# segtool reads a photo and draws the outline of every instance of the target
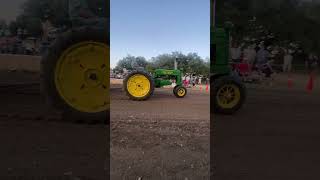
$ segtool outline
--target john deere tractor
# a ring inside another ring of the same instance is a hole
[[[229,33],[233,24],[227,23],[223,26],[215,26],[215,12],[216,2],[215,0],[211,0],[211,45],[210,49],[211,63],[211,75],[210,82],[211,80],[212,90],[211,99],[213,111],[216,113],[228,114],[232,114],[241,108],[246,98],[246,89],[237,74],[233,73],[230,67],[229,62]]]
[[[69,0],[69,12],[72,22],[72,26],[70,30],[60,35],[51,45],[47,52],[43,57],[41,67],[42,91],[45,96],[47,101],[57,110],[62,113],[64,118],[70,120],[84,120],[89,122],[98,121],[107,121],[110,101],[109,98],[109,74],[110,76],[109,59],[109,0],[104,0],[100,7],[106,10],[107,17],[98,17],[93,14],[88,3],[94,1],[82,0]]]
[[[126,77],[123,84],[124,84],[124,89],[127,95],[130,99],[139,101],[146,100],[153,94],[154,90],[154,88],[159,88],[170,85],[175,84],[175,86],[173,89],[173,93],[177,98],[181,98],[185,97],[187,93],[187,89],[183,86],[182,79],[182,74],[180,70],[174,70],[156,69],[152,76],[148,72],[142,71],[135,71],[126,76]]]

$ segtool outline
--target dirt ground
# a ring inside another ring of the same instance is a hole
[[[236,114],[232,116],[212,115],[215,127],[215,180],[251,180],[316,179],[320,165],[319,147],[320,134],[319,130],[320,124],[319,118],[320,82],[317,75],[314,91],[310,94],[305,92],[305,86],[309,77],[301,75],[292,75],[293,83],[293,88],[287,88],[287,76],[281,75],[270,85],[259,86],[255,85],[248,85],[248,98],[244,107]],[[198,90],[189,90],[189,94],[183,99],[176,99],[170,89],[157,89],[153,97],[147,101],[141,102],[130,101],[124,94],[119,83],[111,88],[111,159],[111,179],[179,179],[188,180],[208,179],[209,169],[209,94]],[[108,171],[106,167],[107,143],[108,128],[103,125],[76,124],[62,121],[59,115],[46,106],[41,98],[39,90],[39,74],[23,72],[12,72],[0,71],[0,139],[1,143],[0,154],[0,179],[6,180],[24,176],[23,179],[35,177],[63,179],[67,177],[71,179],[90,179],[95,180],[106,179]],[[75,178],[84,176],[88,178]]]
[[[140,178],[144,180],[173,179],[192,180],[209,179],[209,149],[210,145],[209,138],[209,121],[210,117],[209,110],[209,93],[197,89],[193,90],[189,89],[188,94],[185,98],[179,99],[174,96],[171,88],[161,89],[156,89],[154,94],[148,101],[138,102],[129,100],[121,88],[121,83],[114,79],[111,88],[111,173],[111,179],[131,179],[135,180]]]
[[[101,124],[92,125],[71,123],[62,121],[60,115],[50,109],[45,104],[40,95],[39,74],[35,73],[0,71],[0,130],[1,134],[0,139],[1,144],[0,153],[0,180],[15,179],[68,179],[77,180],[81,179],[94,180],[105,180],[108,172],[106,167],[107,149],[107,142],[108,128]]]
[[[272,86],[266,85],[262,87],[255,85],[248,85],[248,97],[245,106],[236,114],[232,116],[213,115],[215,134],[214,138],[215,160],[215,180],[281,180],[288,179],[292,180],[311,179],[320,179],[319,171],[320,159],[319,153],[320,149],[319,143],[320,139],[320,128],[319,114],[320,96],[318,76],[316,78],[314,91],[310,94],[304,90],[308,80],[308,76],[301,74],[292,75],[293,87],[288,88],[288,75],[279,75]]]

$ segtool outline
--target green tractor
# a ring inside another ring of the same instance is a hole
[[[109,31],[109,0],[103,1],[100,7],[107,7],[106,11],[107,17],[97,17],[91,14],[91,10],[87,4],[92,1],[84,0],[69,0],[69,13],[72,18],[72,26],[70,30],[59,35],[55,41],[50,45],[41,62],[41,88],[47,102],[59,112],[63,115],[63,119],[70,121],[85,121],[89,123],[99,121],[104,122],[108,122],[109,103],[110,105],[109,92],[110,50],[109,46],[110,42]],[[87,18],[82,18],[78,13],[86,14]]]
[[[173,89],[173,93],[177,98],[181,98],[185,97],[187,93],[187,89],[183,86],[182,79],[182,74],[180,70],[174,70],[156,69],[154,73],[151,76],[148,72],[142,71],[135,71],[126,76],[124,80],[124,89],[127,95],[130,99],[138,101],[147,100],[153,94],[154,90],[154,88],[160,88],[165,86],[174,85],[175,85]]]
[[[217,113],[226,114],[232,114],[239,110],[242,106],[246,98],[246,88],[237,74],[233,72],[230,66],[229,61],[229,34],[232,24],[226,23],[224,27],[218,26],[215,25],[215,8],[216,4],[215,0],[211,0],[211,38],[210,45],[211,67],[210,80],[212,88],[211,100],[212,104],[213,112]]]

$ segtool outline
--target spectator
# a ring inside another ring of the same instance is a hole
[[[266,64],[267,62],[268,64],[268,60],[270,56],[270,53],[265,49],[264,45],[261,45],[261,47],[257,53],[257,63],[258,67],[262,67],[261,66]]]
[[[292,57],[292,52],[290,50],[286,49],[285,52],[283,66],[283,72],[291,72],[292,65],[293,55]]]
[[[256,54],[257,54],[255,50],[253,45],[251,45],[249,46],[245,49],[243,53],[244,57],[244,60],[251,65],[253,65],[254,62],[256,58]]]
[[[317,63],[318,59],[316,55],[313,54],[315,53],[310,53],[307,61],[308,70],[309,72],[314,70],[315,67]]]
[[[315,70],[318,64],[318,60],[319,60],[317,55],[314,54],[313,57],[312,65],[312,69]]]
[[[187,76],[186,79],[186,83],[189,88],[190,80],[190,76]]]
[[[192,86],[194,87],[196,83],[196,79],[193,75],[192,80]]]
[[[276,64],[282,64],[283,60],[283,53],[281,49],[277,44],[273,49],[271,53],[273,56],[273,63]]]
[[[242,56],[241,48],[235,43],[233,43],[232,47],[230,49],[230,54],[232,62],[241,62],[241,54]]]
[[[310,71],[310,67],[312,56],[311,52],[305,60],[305,68],[307,71],[308,73]]]

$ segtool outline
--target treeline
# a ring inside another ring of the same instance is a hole
[[[48,19],[52,22],[54,26],[59,27],[66,26],[70,26],[71,24],[69,17],[68,10],[69,5],[68,0],[27,0],[21,7],[21,14],[16,17],[16,20],[6,24],[0,20],[0,25],[10,30],[11,35],[16,35],[19,28],[26,29],[30,36],[37,36],[41,35],[42,29],[42,23],[44,19]],[[89,0],[88,3],[89,8],[97,15],[101,17],[105,17],[109,12],[109,6],[107,6],[106,0]]]
[[[290,0],[225,0],[223,1],[217,1],[216,23],[220,25],[227,21],[231,21],[235,25],[233,31],[233,35],[239,38],[246,36],[247,32],[248,21],[255,16],[257,20],[265,29],[274,33],[278,41],[289,42],[297,42],[307,51],[320,52],[320,39],[319,35],[320,25],[320,5],[318,1]]]
[[[174,69],[174,63],[177,59],[177,65],[178,69],[182,71],[185,75],[186,73],[190,74],[201,75],[207,77],[209,77],[210,64],[210,60],[201,58],[197,53],[191,53],[185,54],[178,52],[173,52],[169,54],[162,54],[152,58],[148,60],[144,57],[138,55],[137,57],[129,55],[125,57],[118,61],[117,65],[114,69],[114,71],[119,72],[123,72],[123,69],[132,70],[137,67],[141,67],[150,72],[152,72],[156,69]]]

